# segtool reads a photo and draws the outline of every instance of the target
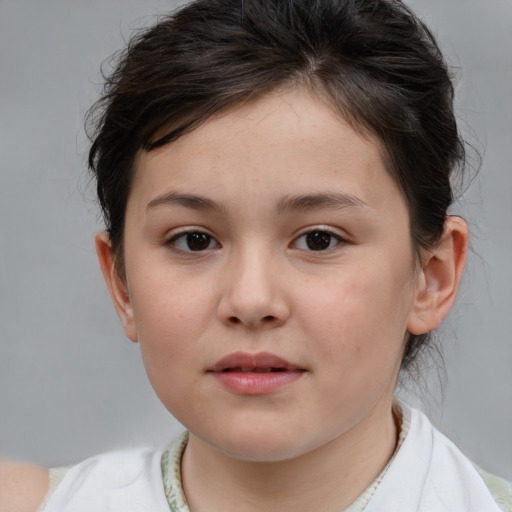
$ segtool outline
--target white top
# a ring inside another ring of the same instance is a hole
[[[453,443],[433,427],[425,415],[416,409],[411,409],[411,421],[410,430],[387,472],[365,510],[365,512],[381,512],[385,511],[402,512],[501,512],[499,508],[483,480],[470,460],[465,457]]]
[[[162,450],[144,449],[121,451],[95,456],[69,469],[44,508],[44,512],[168,512],[170,508],[164,491],[160,461],[162,456]]]
[[[475,512],[499,512],[512,509],[512,492],[505,481],[498,479],[502,488],[501,510],[473,464],[446,437],[436,430],[422,413],[403,404],[399,404],[403,417],[401,432],[401,441],[391,460],[371,486],[346,512]],[[180,464],[182,453],[188,439],[185,433],[165,452],[153,449],[145,449],[116,452],[93,457],[69,469],[45,506],[39,510],[50,512],[190,512],[181,487]]]

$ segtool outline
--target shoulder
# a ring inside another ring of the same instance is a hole
[[[512,512],[512,495],[510,485],[507,481],[479,470],[450,440],[435,428],[421,411],[403,406],[405,424],[408,415],[410,415],[409,431],[397,456],[401,462],[398,466],[396,484],[397,488],[406,481],[417,479],[416,494],[421,494],[423,508],[408,507],[415,510],[426,510],[475,511]]]
[[[479,474],[496,502],[504,512],[512,512],[512,483],[500,477],[491,474],[483,470],[475,464],[474,466]]]
[[[102,512],[108,510],[121,510],[125,512],[140,512],[150,510],[168,510],[162,479],[161,464],[162,450],[151,448],[137,448],[130,450],[125,450],[97,455],[69,468],[62,468],[64,473],[55,489],[50,482],[50,491],[46,494],[44,511],[49,512],[62,512],[66,511],[81,512]]]
[[[47,470],[38,466],[26,463],[6,461],[0,461],[0,510],[3,512],[35,512],[38,508],[48,490],[49,478]]]

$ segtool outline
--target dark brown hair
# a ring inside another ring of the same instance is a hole
[[[94,133],[89,156],[89,165],[97,181],[97,192],[120,271],[124,272],[122,253],[125,209],[132,179],[135,154],[141,150],[150,151],[173,141],[197,127],[217,112],[282,87],[304,86],[326,99],[356,129],[376,136],[385,146],[388,170],[402,191],[409,207],[411,235],[415,249],[432,247],[442,234],[448,207],[453,199],[450,177],[455,168],[464,163],[464,147],[459,137],[453,110],[453,88],[446,65],[431,31],[399,0],[199,0],[185,6],[132,39],[120,57],[116,68],[106,79],[104,94],[90,112],[89,121]],[[428,335],[410,336],[404,356],[403,367],[408,367]]]

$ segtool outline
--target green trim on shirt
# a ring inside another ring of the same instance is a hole
[[[500,477],[491,474],[483,470],[474,463],[475,470],[476,469],[486,485],[497,504],[499,505],[503,512],[512,512],[512,483]]]

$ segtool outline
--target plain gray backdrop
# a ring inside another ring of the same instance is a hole
[[[92,0],[72,1],[0,0],[0,213],[1,217],[0,242],[0,453],[26,459],[46,465],[69,464],[99,452],[129,446],[167,443],[182,428],[157,401],[147,381],[136,344],[126,341],[102,280],[93,247],[93,234],[102,227],[85,167],[87,145],[83,130],[84,113],[98,95],[100,62],[119,49],[136,28],[152,23],[155,16],[175,7],[174,1]],[[464,215],[471,225],[473,250],[457,306],[440,334],[447,364],[442,393],[436,370],[425,368],[423,382],[409,398],[429,412],[434,422],[472,458],[487,470],[512,479],[512,199],[512,0],[417,0],[408,2],[432,27],[458,76],[457,103],[462,132],[485,153],[480,174],[453,211]]]

